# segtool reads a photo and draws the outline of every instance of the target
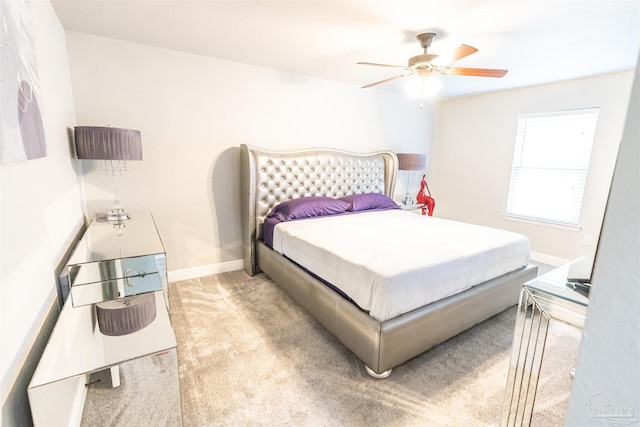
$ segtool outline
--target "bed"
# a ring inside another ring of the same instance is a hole
[[[464,279],[478,282],[420,302],[415,306],[399,310],[384,308],[380,312],[371,301],[356,301],[320,276],[305,266],[304,255],[297,263],[291,259],[308,251],[297,240],[282,244],[285,226],[292,226],[295,236],[300,225],[319,227],[320,221],[346,222],[341,227],[353,227],[347,221],[356,221],[365,224],[377,215],[385,220],[412,224],[417,221],[432,221],[442,228],[443,220],[395,209],[383,209],[378,212],[359,212],[353,215],[340,215],[308,220],[287,222],[275,227],[270,227],[268,215],[291,201],[305,197],[318,196],[340,199],[346,196],[378,194],[393,197],[398,163],[394,152],[355,153],[331,149],[311,149],[284,151],[275,151],[241,144],[242,208],[244,270],[251,276],[263,272],[281,287],[362,361],[368,374],[377,378],[387,377],[393,368],[483,321],[517,304],[522,283],[536,276],[538,268],[522,260],[516,262],[505,272],[486,271],[483,266],[494,263],[480,260],[459,278],[445,274],[424,274],[425,279],[447,282],[446,287]],[[406,289],[411,288],[408,281],[417,279],[393,272],[389,273],[394,281],[392,288],[402,287],[406,276]],[[335,252],[336,262],[348,256],[335,247],[321,256],[308,254],[306,258],[326,259]],[[341,278],[334,277],[330,280],[346,281],[343,285],[348,287],[351,272]],[[475,255],[466,254],[461,262],[468,266]],[[448,271],[459,271],[450,264]]]

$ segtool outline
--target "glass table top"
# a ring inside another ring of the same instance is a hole
[[[588,306],[589,299],[581,286],[570,283],[567,280],[570,267],[572,263],[568,263],[536,278],[524,283],[524,287],[535,292],[540,292],[575,303],[585,306]]]
[[[74,265],[150,255],[164,253],[165,251],[156,228],[152,215],[148,213],[133,213],[131,219],[119,225],[106,222],[100,222],[95,219],[88,228],[68,262],[68,265]]]
[[[37,387],[79,375],[93,372],[131,360],[174,348],[177,344],[162,292],[155,293],[156,303],[156,318],[146,327],[136,332],[121,336],[105,336],[99,330],[93,306],[72,307],[69,298],[65,304],[30,383],[29,388]]]

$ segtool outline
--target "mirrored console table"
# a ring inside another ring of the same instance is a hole
[[[157,392],[166,396],[170,392],[171,425],[181,425],[181,418],[176,339],[169,319],[165,253],[152,216],[148,214],[135,214],[124,225],[93,221],[68,260],[70,295],[66,300],[28,388],[28,395],[35,426],[54,425],[67,426],[80,425],[90,374],[111,369],[111,386],[118,387],[120,379],[119,365],[147,357],[170,355],[170,368],[154,374],[167,376],[160,382],[164,385],[161,390],[143,386],[145,397]],[[96,303],[127,297],[142,295],[155,301],[155,316],[151,322],[135,332],[118,335],[106,335],[101,332],[96,313]],[[131,411],[143,413],[150,408],[136,406],[133,400],[123,407]],[[114,389],[113,399],[118,399],[117,388]]]
[[[73,307],[101,302],[143,293],[161,290],[167,295],[166,257],[164,248],[151,213],[139,213],[133,215],[131,220],[119,223],[112,223],[94,219],[81,239],[67,262],[68,279]]]
[[[583,328],[588,306],[588,295],[578,286],[570,284],[567,280],[572,262],[524,283],[517,313],[513,344],[502,416],[501,426],[529,426],[531,422],[549,323],[552,318]]]

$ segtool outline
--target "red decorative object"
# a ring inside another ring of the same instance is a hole
[[[435,200],[431,196],[431,194],[425,178],[426,175],[423,175],[421,182],[421,186],[416,198],[418,204],[422,204],[422,215],[426,214],[428,209],[428,215],[432,217],[435,206]]]

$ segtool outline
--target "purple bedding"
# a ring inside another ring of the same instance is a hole
[[[326,197],[307,197],[290,200],[282,203],[274,207],[265,220],[263,228],[263,241],[272,249],[273,233],[275,226],[281,222],[308,219],[331,215],[345,215],[370,211],[377,211],[395,209],[401,209],[401,207],[388,197],[382,194],[376,193],[367,193],[363,194],[356,194],[347,196],[337,199]]]

